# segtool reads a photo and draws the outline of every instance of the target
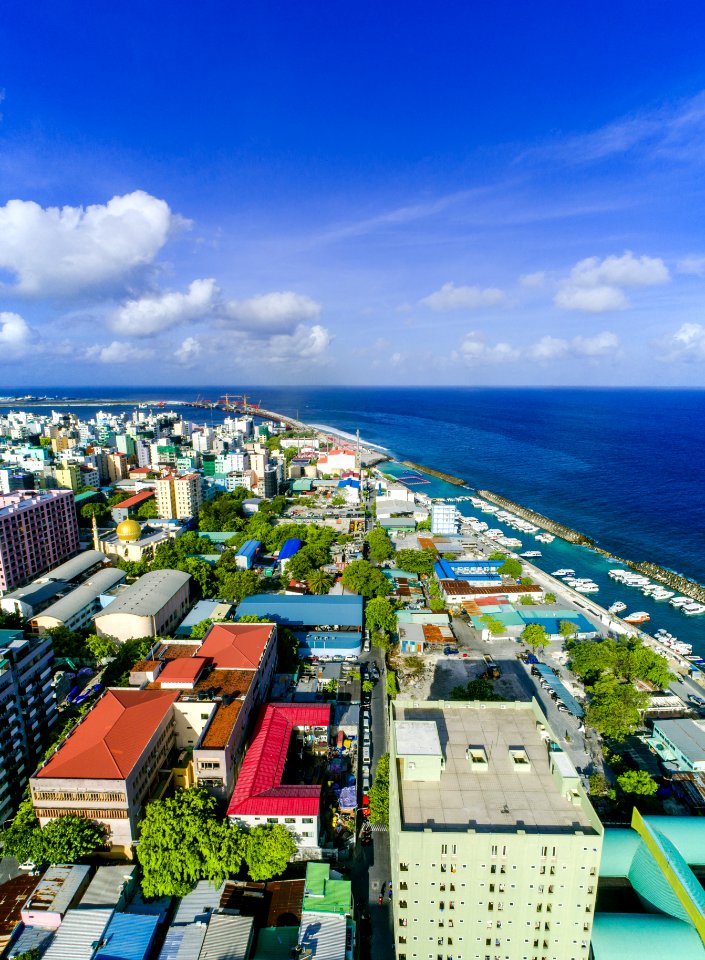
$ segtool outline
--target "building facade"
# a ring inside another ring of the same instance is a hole
[[[456,509],[453,504],[439,503],[434,503],[431,508],[431,533],[434,535],[456,535],[458,528],[458,523],[456,517]]]
[[[79,534],[73,495],[71,491],[54,490],[38,492],[20,491],[0,497],[0,593],[4,593],[59,564],[79,549]]]
[[[560,751],[536,702],[488,703],[396,700],[390,706],[390,835],[394,933],[397,960],[484,960],[499,957],[509,960],[588,960],[603,829],[582,788],[578,774],[566,754]]]
[[[201,478],[199,474],[191,473],[181,476],[173,475],[167,476],[155,481],[155,488],[158,516],[162,519],[185,519],[196,515],[202,503]]]
[[[191,576],[180,571],[164,569],[152,571],[144,575],[126,589],[95,618],[97,635],[111,637],[119,642],[144,637],[155,637],[169,633],[183,620],[189,606]]]

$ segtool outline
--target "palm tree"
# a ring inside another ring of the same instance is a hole
[[[312,593],[318,595],[328,594],[333,582],[331,577],[320,568],[311,572],[307,579],[307,584]]]

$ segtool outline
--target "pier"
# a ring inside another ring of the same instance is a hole
[[[528,521],[571,543],[592,547],[594,546],[594,541],[582,534],[564,525],[554,521],[532,510],[526,508],[502,496],[486,490],[478,490],[478,495]]]
[[[402,465],[457,486],[466,486],[466,481],[462,479],[419,464],[411,461],[405,460]]]

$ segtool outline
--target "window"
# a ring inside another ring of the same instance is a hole
[[[285,823],[292,823],[292,824],[296,822],[296,819],[292,817],[285,817],[284,820]]]

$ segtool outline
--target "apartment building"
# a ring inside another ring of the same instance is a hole
[[[22,630],[0,630],[0,822],[4,822],[12,813],[21,799],[31,773],[46,743],[46,735],[56,721],[57,711],[54,690],[51,683],[54,655],[52,643],[47,639],[24,636]]]
[[[603,829],[582,788],[578,774],[566,754],[560,751],[537,702],[418,702],[398,700],[390,705],[390,834],[394,932],[397,960],[571,960],[588,960],[603,836]]]
[[[79,549],[79,535],[73,493],[67,490],[38,491],[20,491],[0,496],[0,593],[4,593],[57,565]]]
[[[158,515],[162,519],[185,519],[196,515],[202,503],[201,478],[198,473],[190,473],[182,476],[172,475],[163,477],[155,482],[155,491]]]
[[[458,528],[458,522],[456,518],[456,509],[454,504],[438,503],[434,503],[431,508],[431,531],[433,535],[453,535],[457,534]]]

